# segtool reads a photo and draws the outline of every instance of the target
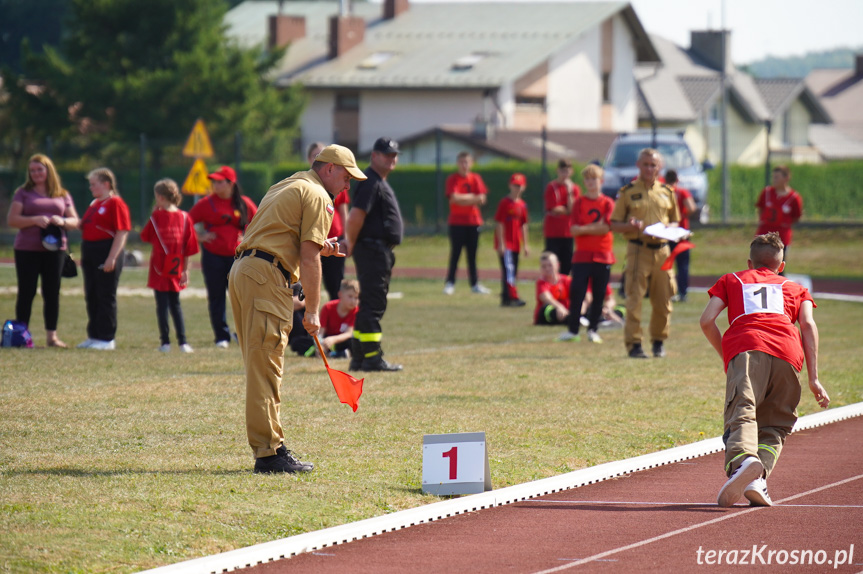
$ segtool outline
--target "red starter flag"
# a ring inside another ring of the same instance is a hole
[[[313,335],[318,351],[322,358],[336,393],[341,403],[347,404],[351,406],[355,413],[358,408],[358,402],[363,390],[363,383],[364,379],[357,379],[346,373],[330,368],[325,354],[316,335]]]
[[[676,245],[661,267],[661,270],[666,271],[670,270],[672,268],[675,258],[681,253],[687,250],[694,248],[694,244],[686,240],[682,240]]]

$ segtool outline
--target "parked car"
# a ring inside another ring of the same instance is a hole
[[[664,159],[663,172],[668,169],[673,169],[678,172],[679,186],[691,192],[700,211],[704,207],[707,199],[708,183],[705,171],[713,167],[710,162],[698,163],[691,149],[680,133],[659,132],[655,136],[649,132],[638,132],[627,134],[620,134],[610,146],[604,165],[605,175],[602,192],[615,199],[619,189],[634,179],[638,174],[636,163],[639,152],[645,148],[652,147],[658,150]]]

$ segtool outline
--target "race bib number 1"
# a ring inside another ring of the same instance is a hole
[[[784,314],[784,301],[782,288],[782,284],[743,284],[743,292],[744,312],[746,315],[759,313],[780,314]]]

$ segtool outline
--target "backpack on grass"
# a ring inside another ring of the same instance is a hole
[[[20,347],[33,348],[33,343],[31,335],[26,325],[20,322],[13,320],[8,320],[3,324],[2,335],[2,342],[0,342],[0,346],[5,347]]]

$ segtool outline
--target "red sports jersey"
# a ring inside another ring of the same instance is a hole
[[[207,251],[216,255],[225,256],[234,256],[236,248],[242,240],[244,229],[240,227],[240,212],[235,209],[232,198],[223,199],[213,193],[196,202],[189,212],[193,223],[203,223],[205,230],[216,235],[214,239],[203,244]],[[252,220],[258,209],[253,201],[245,196],[241,197],[246,206],[248,222]]]
[[[786,245],[790,245],[792,238],[792,224],[797,222],[801,218],[803,206],[802,199],[799,193],[792,189],[784,196],[780,197],[774,187],[768,185],[761,193],[756,204],[759,211],[759,226],[756,234],[759,235],[770,232],[778,232],[782,241]]]
[[[147,286],[158,291],[181,292],[180,280],[183,269],[183,259],[199,252],[194,226],[187,213],[180,210],[171,211],[156,209],[142,231],[141,236],[142,241],[151,243],[153,247],[151,254]]]
[[[504,248],[509,251],[518,252],[521,250],[524,243],[524,236],[523,227],[528,221],[528,215],[526,203],[520,199],[514,200],[507,195],[500,201],[494,220],[503,225],[503,234]],[[496,250],[499,246],[500,239],[496,231],[494,244]]]
[[[547,185],[544,196],[545,212],[546,212],[543,229],[544,233],[544,237],[553,238],[565,238],[572,237],[569,222],[570,217],[568,214],[558,215],[553,215],[548,213],[553,209],[560,206],[568,206],[568,196],[572,196],[573,201],[580,196],[580,189],[577,184],[572,184],[572,189],[568,190],[567,185],[555,180]]]
[[[607,234],[599,235],[580,235],[575,237],[575,250],[572,261],[574,263],[585,263],[592,262],[608,264],[613,264],[615,260],[613,249],[613,236],[610,230]],[[581,195],[574,203],[570,219],[570,226],[577,225],[585,225],[602,221],[610,225],[610,219],[614,206],[614,201],[607,196],[600,194],[596,199]]]
[[[342,221],[342,217],[339,209],[340,205],[348,205],[350,202],[348,191],[344,190],[334,198],[333,205],[335,209],[331,226],[327,239],[340,237],[343,235],[345,222]]]
[[[553,299],[560,302],[568,309],[570,305],[570,293],[571,277],[567,275],[559,275],[558,283],[552,284],[541,278],[537,280],[536,287],[536,307],[534,317],[535,324],[545,304],[540,301],[540,295],[545,292],[549,292]]]
[[[336,335],[354,327],[358,307],[351,310],[343,317],[339,315],[337,307],[339,303],[338,299],[327,302],[320,311],[320,318],[321,328],[326,336]]]
[[[450,175],[447,179],[445,188],[447,198],[450,199],[450,213],[448,221],[449,225],[480,226],[483,222],[479,206],[464,206],[455,204],[451,201],[452,195],[456,193],[469,194],[478,194],[487,195],[487,189],[482,179],[478,174],[471,172],[465,178],[457,173]]]
[[[799,309],[804,301],[813,301],[809,292],[802,286],[765,268],[754,269],[723,275],[708,292],[709,296],[717,297],[726,303],[729,326],[722,339],[723,358],[726,370],[730,361],[742,351],[761,351],[790,363],[798,372],[802,369],[804,358],[800,334],[794,324],[798,321]]]
[[[100,241],[114,238],[116,231],[131,231],[131,221],[128,205],[118,196],[112,195],[104,200],[94,199],[89,206],[81,220],[82,241]]]
[[[690,229],[690,222],[689,218],[691,214],[689,212],[686,208],[686,202],[685,200],[692,197],[691,193],[686,189],[673,186],[680,214],[679,226],[685,229]]]

